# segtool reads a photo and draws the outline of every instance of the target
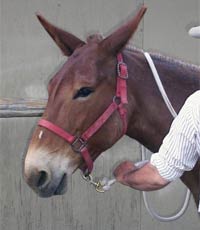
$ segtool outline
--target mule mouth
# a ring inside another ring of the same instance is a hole
[[[56,189],[53,194],[54,195],[62,195],[66,192],[67,188],[66,190],[67,186],[67,175],[65,172],[61,179]]]
[[[24,166],[23,175],[26,182],[33,190],[38,196],[46,198],[51,197],[57,195],[62,195],[67,192],[67,185],[68,179],[76,170],[78,168],[80,159],[77,157],[69,156],[71,150],[70,146],[63,151],[61,149],[53,151],[48,148],[41,146],[39,147],[34,145],[29,147],[24,162]]]
[[[48,198],[57,195],[63,195],[67,190],[67,174],[65,173],[60,177],[59,181],[58,178],[54,181],[51,181],[47,186],[38,188],[39,189],[34,189],[37,194],[41,197],[44,198]],[[58,180],[58,182],[56,181]]]

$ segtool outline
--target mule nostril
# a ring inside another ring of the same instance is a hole
[[[43,170],[39,172],[39,178],[37,183],[37,187],[40,188],[45,186],[48,182],[48,173],[45,171]]]

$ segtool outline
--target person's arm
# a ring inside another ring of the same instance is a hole
[[[133,162],[129,161],[124,161],[126,162],[122,162],[116,169],[115,168],[114,175],[118,182],[119,182],[125,185],[133,188],[138,190],[147,191],[155,190],[160,189],[167,185],[169,182],[165,180],[165,179],[161,177],[157,169],[151,163],[147,163],[146,165],[139,169],[136,168]]]
[[[141,190],[154,190],[159,189],[165,186],[170,182],[180,177],[185,171],[189,171],[193,168],[197,161],[199,156],[196,149],[196,135],[198,131],[199,124],[200,110],[200,90],[188,99],[177,117],[173,122],[169,134],[165,138],[160,148],[158,153],[153,154],[150,161],[147,165],[142,168],[137,170],[135,166],[132,162],[128,161],[122,163],[115,169],[114,174],[118,182],[136,189]]]

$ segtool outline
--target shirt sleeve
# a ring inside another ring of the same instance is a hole
[[[164,179],[168,181],[172,181],[180,177],[186,171],[190,171],[195,165],[198,159],[198,154],[196,148],[196,134],[197,130],[195,124],[195,119],[198,119],[195,113],[198,110],[195,108],[197,105],[194,96],[190,96],[186,101],[184,105],[180,111],[178,115],[174,120],[168,134],[164,139],[158,153],[153,154],[150,161],[152,165],[156,167],[159,173]]]

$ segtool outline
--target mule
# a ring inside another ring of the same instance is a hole
[[[48,197],[65,193],[67,189],[67,177],[78,169],[84,170],[91,166],[90,160],[94,161],[101,153],[114,145],[124,134],[136,140],[153,152],[158,151],[164,137],[167,133],[172,122],[173,118],[166,106],[155,83],[152,73],[142,51],[137,49],[131,49],[126,47],[129,40],[134,33],[146,10],[144,6],[139,10],[136,16],[124,24],[104,39],[98,34],[88,37],[86,42],[48,22],[42,15],[37,16],[43,26],[59,47],[64,55],[68,56],[68,60],[48,83],[48,102],[42,118],[43,122],[48,124],[39,123],[34,130],[24,161],[24,178],[29,185],[40,197]],[[178,113],[187,97],[200,88],[200,68],[194,65],[187,64],[158,54],[151,54],[154,62],[166,91],[173,106]],[[181,179],[186,186],[190,189],[197,205],[199,196],[199,172],[200,162],[199,160],[193,170],[189,172],[185,172]],[[86,143],[81,135],[93,125],[98,118],[102,116],[112,103],[115,103],[117,108],[112,113],[92,135]],[[121,98],[116,97],[117,78],[119,69],[126,73],[121,78],[127,82],[127,103],[121,103]],[[119,110],[120,104],[126,113],[123,120]],[[117,56],[121,52],[124,63],[119,63]],[[86,156],[81,154],[81,149],[87,148]],[[128,69],[128,77],[126,72]]]

